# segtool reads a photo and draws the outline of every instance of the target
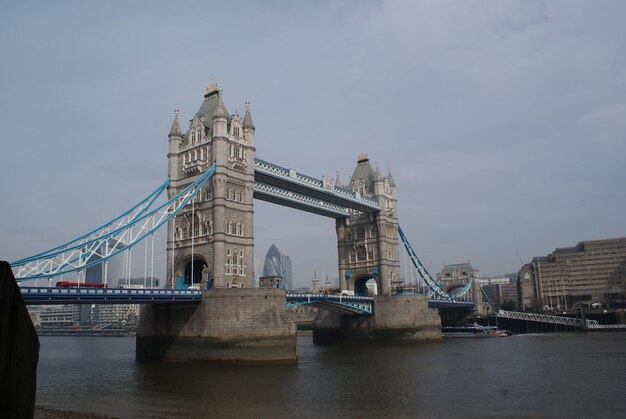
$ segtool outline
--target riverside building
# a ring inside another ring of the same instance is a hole
[[[536,257],[529,263],[524,265],[518,272],[518,302],[523,310],[537,310],[568,309],[577,304],[590,304],[599,303],[603,305],[614,307],[626,305],[626,237],[610,239],[583,241],[572,247],[558,248],[546,256]]]

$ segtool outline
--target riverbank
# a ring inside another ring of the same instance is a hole
[[[40,406],[36,406],[34,413],[34,419],[111,419],[116,417],[99,415],[94,413],[72,411],[66,410],[61,410],[48,408]]]

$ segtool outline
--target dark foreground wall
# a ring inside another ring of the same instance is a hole
[[[286,295],[284,290],[269,288],[260,288],[252,289],[241,288],[237,289],[215,289],[203,290],[203,301],[197,306],[158,304],[143,307],[136,339],[136,356],[138,361],[168,361],[201,362],[221,364],[281,364],[297,362],[296,343],[296,327],[292,317],[286,313]]]
[[[343,316],[321,309],[313,323],[313,341],[317,344],[354,343],[375,342],[416,342],[442,339],[441,332],[441,321],[436,309],[428,308],[428,303],[426,297],[421,295],[400,295],[396,296],[375,296],[374,306],[375,316]]]
[[[36,374],[39,351],[39,341],[35,330],[8,262],[0,261],[0,418],[33,418],[36,390]]]

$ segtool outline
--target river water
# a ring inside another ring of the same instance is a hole
[[[258,418],[299,417],[312,418],[327,417],[496,418],[556,418],[611,418],[626,417],[623,400],[626,383],[626,332],[525,335],[487,339],[449,339],[442,342],[412,345],[314,346],[310,337],[298,337],[299,365],[287,366],[227,367],[185,364],[139,364],[134,361],[134,338],[90,337],[42,337],[38,375],[37,405],[62,409],[90,412],[125,418],[154,418],[251,417]]]

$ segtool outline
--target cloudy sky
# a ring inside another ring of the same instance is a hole
[[[389,165],[398,186],[400,222],[420,257],[434,274],[446,263],[470,262],[486,276],[516,271],[524,260],[585,240],[626,236],[626,1],[422,1],[124,2],[43,1],[2,2],[0,6],[0,189],[3,199],[0,221],[0,259],[14,260],[60,244],[118,215],[160,184],[167,175],[167,137],[176,105],[187,122],[199,108],[205,88],[213,78],[223,87],[227,110],[244,112],[246,97],[251,99],[258,157],[319,178],[339,170],[344,182],[352,172],[361,148],[384,169]],[[333,220],[255,201],[256,257],[263,258],[271,242],[293,258],[295,285],[309,285],[314,271],[336,277],[336,244]]]

